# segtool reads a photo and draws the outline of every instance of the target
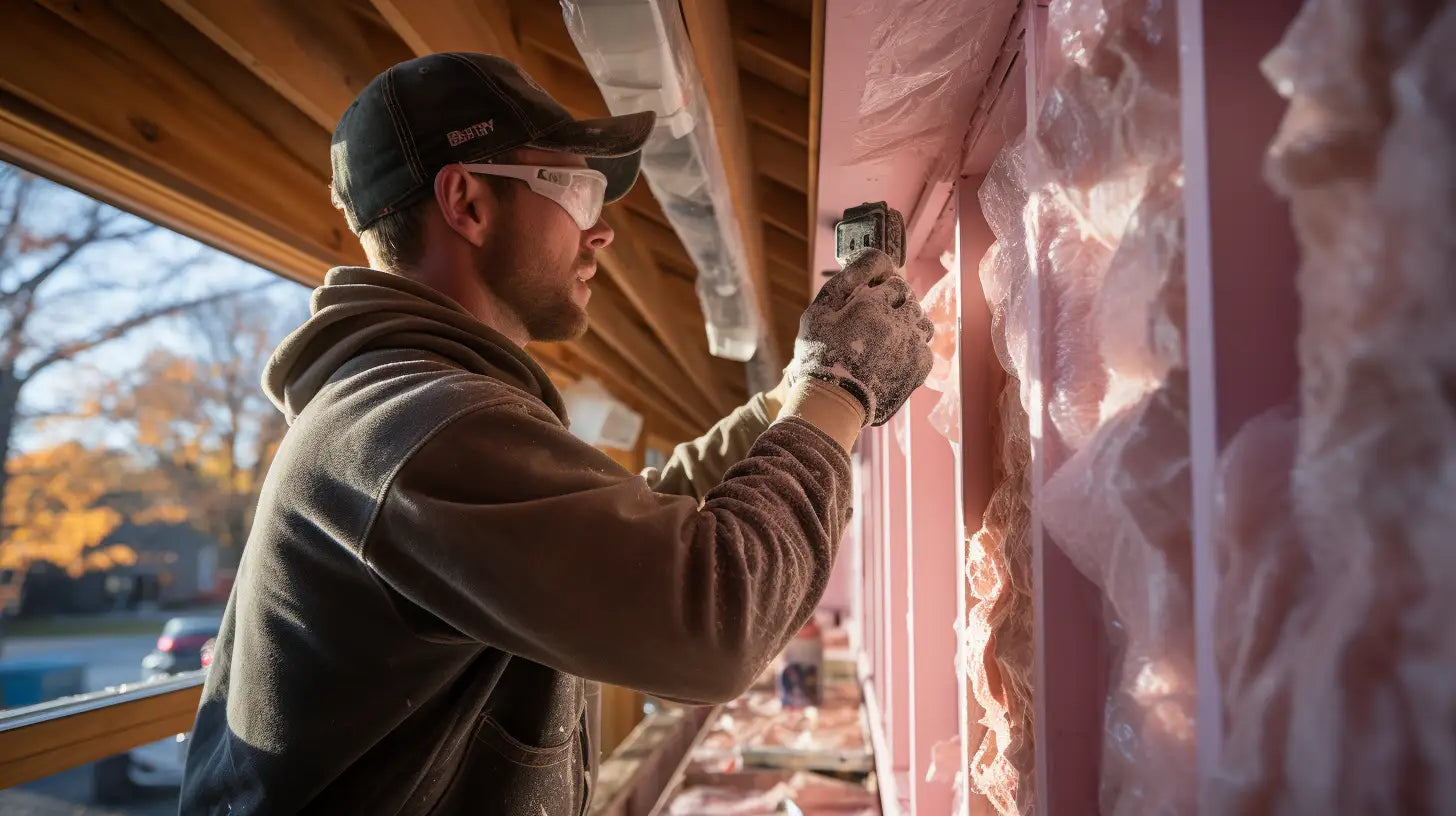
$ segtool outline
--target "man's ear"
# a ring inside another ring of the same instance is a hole
[[[483,183],[457,163],[446,165],[437,173],[434,183],[434,193],[442,218],[447,225],[468,242],[478,247],[483,246],[494,212],[495,201],[489,186]]]

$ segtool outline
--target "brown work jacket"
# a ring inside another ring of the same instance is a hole
[[[846,453],[821,431],[793,417],[771,423],[759,396],[693,442],[679,447],[662,471],[634,474],[568,432],[562,399],[542,369],[524,351],[427,286],[375,270],[339,267],[314,294],[312,318],[280,345],[266,371],[264,386],[291,424],[266,480],[202,697],[186,765],[181,813],[477,814],[575,816],[588,806],[596,761],[590,701],[597,682],[613,683],[686,703],[730,700],[746,688],[810,616],[825,587],[850,510],[850,466]]]

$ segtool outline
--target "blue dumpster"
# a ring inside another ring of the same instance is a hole
[[[84,691],[84,665],[81,661],[70,658],[37,656],[33,657],[0,660],[0,707],[13,708],[31,705],[65,696],[79,694]]]

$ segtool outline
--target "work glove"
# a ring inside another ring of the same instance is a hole
[[[935,332],[907,281],[896,273],[890,257],[877,249],[867,249],[854,256],[840,273],[829,279],[802,316],[789,373],[792,382],[808,377],[835,384],[854,396],[864,406],[866,423],[878,426],[888,421],[927,377],[934,359],[928,345]]]

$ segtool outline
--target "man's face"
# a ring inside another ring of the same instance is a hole
[[[493,230],[476,258],[476,271],[483,283],[507,306],[513,310],[533,341],[573,340],[582,336],[587,328],[587,306],[591,293],[588,283],[597,270],[595,252],[612,241],[613,231],[602,221],[583,231],[557,202],[531,191],[524,181],[508,180],[509,192],[500,202]],[[586,168],[586,160],[576,155],[524,148],[502,163]]]

